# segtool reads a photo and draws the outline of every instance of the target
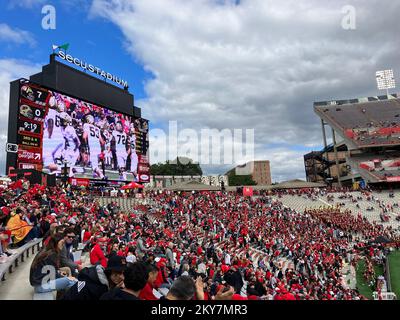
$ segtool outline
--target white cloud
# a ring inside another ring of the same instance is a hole
[[[269,149],[267,148],[259,153],[261,157],[260,159],[270,159],[271,174],[273,182],[279,182],[291,179],[305,179],[305,173],[304,162],[303,158],[304,152],[298,151],[294,151],[289,148],[273,148]]]
[[[142,1],[136,0],[94,0],[90,15],[103,17],[115,23],[123,32],[127,43],[126,47],[134,59],[139,61],[155,76],[144,85],[148,98],[137,102],[144,116],[159,123],[176,120],[184,127],[198,129],[206,127],[221,129],[226,128],[255,128],[255,142],[260,145],[277,144],[289,145],[281,155],[298,158],[285,162],[276,150],[257,150],[256,158],[278,159],[282,161],[272,161],[272,172],[287,180],[299,174],[302,153],[292,151],[291,145],[317,146],[322,142],[320,123],[312,108],[314,101],[376,95],[375,70],[384,67],[391,67],[400,72],[398,56],[400,42],[396,41],[400,21],[395,13],[400,11],[400,2],[389,0],[352,1],[346,0],[330,1],[310,0],[243,0],[237,7],[230,1],[205,0],[201,1],[167,0]],[[355,6],[357,17],[357,30],[349,31],[342,29],[342,7],[349,4]],[[292,169],[282,164],[288,162],[296,167]]]
[[[39,65],[26,61],[11,59],[0,59],[0,175],[5,174],[5,162],[6,160],[5,145],[7,141],[9,105],[10,85],[8,84],[12,81],[22,77],[27,77],[32,74],[39,72],[41,69]]]
[[[29,32],[24,30],[21,30],[17,28],[13,28],[8,25],[4,23],[0,23],[0,42],[10,42],[18,45],[23,44],[27,44],[32,47],[36,45],[36,42],[33,35]]]

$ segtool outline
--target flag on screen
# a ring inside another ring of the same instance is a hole
[[[52,47],[53,51],[57,49],[64,49],[66,51],[69,47],[69,43],[64,44],[59,46],[57,45],[53,45]]]

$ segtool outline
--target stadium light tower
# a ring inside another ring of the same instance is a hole
[[[387,94],[388,97],[389,95],[389,89],[394,89],[395,87],[395,82],[394,73],[392,69],[387,70],[377,71],[376,74],[377,86],[379,90],[386,90]]]

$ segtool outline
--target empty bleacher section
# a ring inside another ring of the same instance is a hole
[[[366,218],[372,223],[381,223],[386,226],[390,226],[399,232],[400,232],[400,221],[395,218],[400,217],[400,194],[398,193],[391,194],[389,191],[379,193],[375,193],[368,195],[360,192],[319,194],[313,197],[303,196],[283,195],[278,199],[286,206],[292,208],[298,211],[302,212],[306,209],[312,209],[330,205],[335,207],[339,205],[344,209],[349,209],[353,215],[361,214],[361,216]],[[384,215],[387,220],[382,216]]]
[[[128,211],[132,209],[133,207],[141,204],[145,205],[148,204],[148,199],[127,198],[125,197],[95,197],[95,198],[99,203],[102,206],[107,206],[107,205],[112,203],[116,205],[120,210],[124,211]]]
[[[304,195],[295,195],[297,196],[289,195],[284,195],[279,198],[279,199],[284,205],[297,211],[302,212],[306,209],[313,208],[318,208],[322,206],[326,206],[328,202],[321,200],[317,197],[310,198]]]

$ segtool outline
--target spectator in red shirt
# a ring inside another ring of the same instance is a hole
[[[107,260],[101,247],[101,243],[102,245],[105,241],[105,239],[99,238],[94,241],[96,241],[91,251],[90,252],[90,263],[93,265],[100,263],[105,269],[107,266]]]
[[[147,300],[158,300],[158,299],[153,293],[154,284],[157,279],[159,271],[157,267],[151,264],[147,265],[148,274],[148,278],[147,282],[145,286],[141,291],[139,297],[140,299]]]

